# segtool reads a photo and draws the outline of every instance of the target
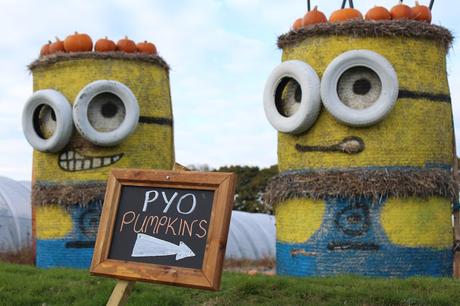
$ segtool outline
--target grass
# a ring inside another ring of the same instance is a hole
[[[325,278],[300,278],[258,275],[250,276],[240,273],[224,272],[221,291],[215,292],[153,284],[137,283],[126,305],[295,305],[460,305],[460,281],[447,278],[424,278],[392,279],[370,278],[351,276],[344,276]],[[29,265],[22,265],[6,263],[0,263],[0,305],[105,305],[115,284],[113,279],[90,276],[87,271],[71,269],[57,269],[41,270]]]

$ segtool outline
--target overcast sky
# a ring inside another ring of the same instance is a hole
[[[126,35],[136,41],[147,40],[155,42],[160,54],[172,67],[170,74],[175,127],[176,160],[183,164],[207,164],[213,167],[235,164],[265,167],[276,163],[276,132],[265,119],[262,104],[262,93],[265,81],[271,71],[280,61],[281,53],[276,46],[277,37],[288,30],[295,19],[302,16],[306,10],[306,0],[225,0],[155,1],[151,0],[59,1],[36,1],[0,0],[0,164],[0,176],[29,180],[31,176],[32,150],[22,134],[21,113],[25,102],[32,93],[32,78],[25,66],[37,57],[41,45],[57,36],[62,39],[75,31],[88,33],[94,41],[106,35],[115,41]],[[457,40],[448,57],[448,72],[457,131],[457,143],[460,143],[460,63],[459,44]],[[456,35],[460,29],[460,19],[458,13],[460,5],[458,1],[436,0],[433,12],[433,23],[447,27]],[[364,12],[376,4],[390,8],[397,0],[364,1],[354,0],[355,7]],[[340,6],[341,0],[311,1],[328,15]],[[412,5],[414,1],[404,1]]]

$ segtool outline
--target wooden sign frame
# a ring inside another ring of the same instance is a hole
[[[232,208],[235,188],[236,175],[232,173],[212,172],[198,172],[128,169],[113,169],[109,175],[105,197],[90,271],[92,275],[106,276],[124,280],[153,282],[188,287],[212,290],[219,290]],[[196,269],[136,262],[108,259],[120,198],[122,186],[134,186],[214,191],[213,202],[202,268]]]

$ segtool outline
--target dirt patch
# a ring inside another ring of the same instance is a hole
[[[35,254],[34,250],[32,246],[28,246],[21,249],[15,252],[0,252],[0,261],[9,263],[20,264],[34,265],[35,258]]]
[[[274,258],[264,258],[259,260],[237,259],[225,259],[224,264],[224,271],[231,272],[244,273],[250,275],[262,274],[267,275],[276,275],[276,262]]]

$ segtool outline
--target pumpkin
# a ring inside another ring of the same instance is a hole
[[[301,27],[302,29],[303,23],[303,18],[299,18],[293,23],[292,28],[292,30],[296,31],[300,29]]]
[[[314,8],[314,9],[306,13],[303,19],[302,25],[305,26],[319,23],[323,23],[327,22],[327,19],[323,12],[319,11],[318,10],[316,5]]]
[[[400,3],[392,7],[392,8],[390,11],[390,13],[392,17],[392,19],[412,19],[412,9],[408,6],[400,2]]]
[[[42,46],[42,47],[40,51],[40,56],[45,56],[50,54],[49,48],[51,44],[51,41],[48,41],[48,43]]]
[[[418,1],[415,1],[416,6],[412,8],[412,18],[416,20],[425,22],[430,23],[431,23],[432,17],[431,11],[427,6],[421,5],[420,5]]]
[[[64,43],[65,42],[61,41],[58,37],[56,37],[56,41],[50,44],[49,49],[49,53],[52,54],[52,53],[65,52]]]
[[[120,51],[128,53],[132,53],[137,52],[137,48],[135,42],[131,40],[126,36],[124,37],[126,38],[121,39],[117,42],[117,46]]]
[[[67,36],[65,40],[64,41],[64,45],[65,51],[70,52],[85,52],[92,51],[93,45],[93,44],[92,40],[89,35],[82,33],[75,32],[74,34]]]
[[[392,18],[390,13],[386,8],[378,6],[375,6],[375,7],[371,9],[366,13],[365,18],[367,20],[375,20],[373,21],[382,20],[389,20]]]
[[[139,52],[149,54],[156,54],[157,52],[156,46],[152,43],[145,41],[137,44],[136,46]]]
[[[115,42],[107,38],[107,36],[104,38],[102,38],[96,41],[94,49],[97,52],[107,52],[116,51],[117,49]]]
[[[337,10],[332,13],[329,20],[331,22],[341,22],[351,20],[360,20],[364,19],[360,11],[356,9],[352,8],[345,8],[343,9]]]

